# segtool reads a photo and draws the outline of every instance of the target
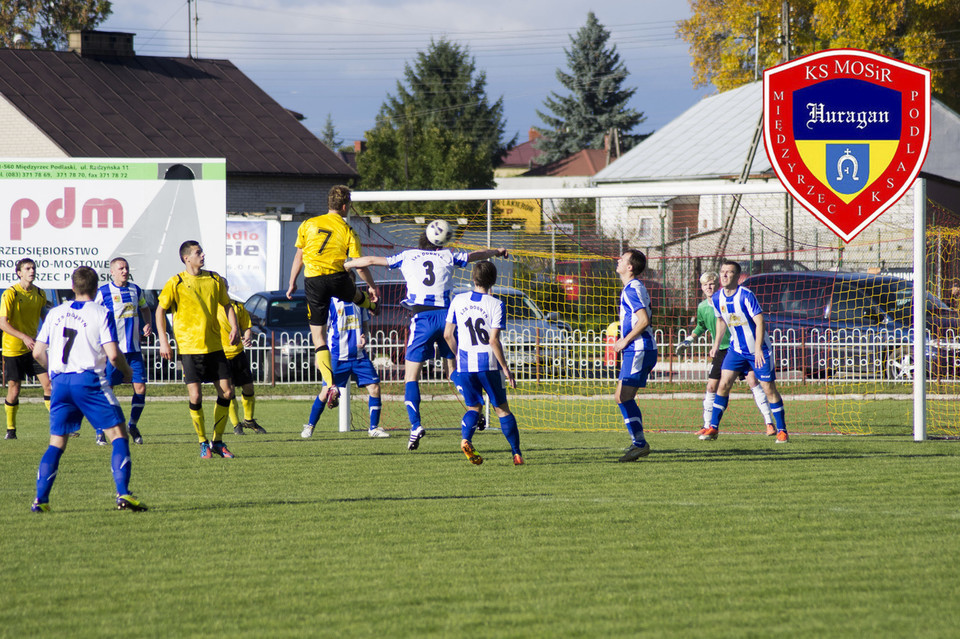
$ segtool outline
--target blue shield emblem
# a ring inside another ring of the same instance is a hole
[[[825,148],[826,154],[826,176],[827,182],[832,189],[838,193],[849,195],[857,193],[867,187],[870,174],[870,144],[827,144]]]

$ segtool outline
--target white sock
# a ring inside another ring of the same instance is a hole
[[[774,420],[772,415],[766,395],[762,388],[759,384],[751,389],[756,403],[763,417],[765,424],[773,424]]]
[[[711,428],[711,422],[714,402],[716,397],[716,393],[705,392],[703,403],[703,414],[704,428]]]

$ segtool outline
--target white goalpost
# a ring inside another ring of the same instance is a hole
[[[455,245],[468,251],[483,246],[504,246],[513,253],[506,282],[532,300],[552,323],[564,326],[564,344],[551,343],[541,331],[511,336],[512,349],[518,353],[515,373],[526,394],[540,394],[529,408],[528,426],[537,419],[580,419],[588,425],[604,418],[588,413],[578,416],[561,407],[553,416],[533,417],[565,395],[588,397],[612,393],[615,378],[606,356],[606,330],[616,313],[610,302],[614,284],[603,264],[627,247],[641,248],[647,255],[660,359],[650,386],[668,397],[674,384],[696,384],[705,378],[703,345],[684,359],[673,355],[674,346],[689,329],[683,325],[700,300],[696,278],[725,256],[752,266],[790,264],[805,270],[884,274],[891,265],[912,269],[913,300],[927,299],[926,254],[926,187],[921,178],[904,198],[846,246],[793,201],[778,180],[742,183],[693,181],[658,184],[607,185],[577,188],[427,191],[353,191],[353,221],[378,238],[373,251],[364,243],[365,252],[385,255],[416,245],[417,235],[429,220],[442,217],[459,229]],[[925,330],[910,330],[909,341],[883,342],[875,334],[856,345],[858,355],[835,356],[836,350],[850,348],[849,340],[817,345],[810,342],[810,333],[790,329],[774,337],[779,379],[819,389],[830,399],[830,424],[857,417],[880,391],[910,400],[914,440],[927,439],[926,357],[930,338]],[[891,381],[881,369],[888,352],[908,347],[913,364],[903,377]],[[341,388],[339,431],[351,430],[351,389]],[[927,327],[926,304],[913,304],[911,327]],[[372,335],[371,348],[380,348],[377,335]],[[846,371],[844,361],[858,364]],[[576,402],[601,406],[608,402]],[[828,370],[817,371],[818,361]],[[678,426],[687,418],[677,415]]]

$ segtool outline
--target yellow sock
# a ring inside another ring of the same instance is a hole
[[[19,404],[13,404],[5,403],[6,425],[7,430],[14,430],[16,427],[16,417],[19,406]]]
[[[356,304],[361,307],[369,309],[373,308],[374,304],[373,304],[369,295],[366,291],[358,291],[362,297],[361,301]]]
[[[230,406],[233,401],[222,400],[218,399],[214,411],[214,417],[215,421],[214,428],[214,434],[213,441],[221,441],[226,425]]]
[[[231,401],[229,407],[229,418],[232,425],[234,426],[238,425],[240,419],[236,401]]]
[[[241,394],[241,402],[243,407],[244,417],[247,421],[254,420],[255,396],[253,395],[248,396]]]
[[[202,407],[194,408],[191,407],[189,411],[196,432],[200,443],[207,441],[205,430],[205,422]]]
[[[316,350],[316,365],[320,372],[323,381],[330,387],[334,386],[333,382],[332,367],[332,361],[329,349],[326,345]]]

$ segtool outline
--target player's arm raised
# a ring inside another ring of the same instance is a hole
[[[508,249],[502,248],[498,248],[496,249],[485,249],[472,252],[468,254],[468,262],[474,262],[484,260],[493,257],[501,257],[505,258],[509,257]]]
[[[365,256],[347,260],[344,264],[344,269],[357,269],[362,279],[364,274],[359,270],[372,266],[377,266],[386,267],[389,265],[387,258],[380,256]],[[364,281],[370,284],[365,278]]]

